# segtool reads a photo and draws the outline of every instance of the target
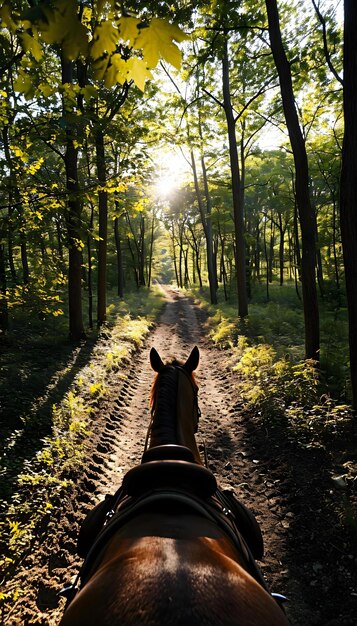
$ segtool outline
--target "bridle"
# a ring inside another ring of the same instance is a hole
[[[192,417],[194,422],[194,433],[196,434],[198,430],[199,420],[201,416],[201,412],[198,401],[198,393],[199,389],[192,377],[182,365],[178,365],[163,366],[172,368],[176,371],[183,373],[190,383],[193,393]],[[151,417],[149,425],[146,436],[144,447],[144,453],[147,451],[152,429],[155,411],[156,411],[156,403],[152,405],[151,413]],[[176,393],[178,386],[178,375],[177,377],[176,388]],[[160,371],[157,375],[160,376]]]

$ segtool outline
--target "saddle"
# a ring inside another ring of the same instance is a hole
[[[284,612],[285,596],[271,592],[255,560],[263,557],[263,540],[260,528],[252,512],[229,491],[218,489],[215,478],[210,470],[196,463],[191,452],[188,448],[170,444],[149,449],[144,453],[141,465],[135,467],[126,474],[119,490],[114,494],[109,494],[88,513],[81,527],[78,538],[77,551],[84,561],[74,583],[65,586],[58,594],[67,598],[66,608],[90,577],[106,546],[118,528],[122,527],[137,515],[157,505],[170,507],[175,506],[188,507],[197,514],[216,523],[231,540],[246,561],[246,569],[257,582],[273,597]]]
[[[81,526],[77,544],[77,552],[81,558],[86,558],[101,535],[109,535],[113,517],[118,517],[118,520],[114,520],[116,527],[122,514],[122,523],[141,509],[161,500],[171,502],[177,501],[193,508],[206,517],[210,515],[234,538],[244,538],[238,543],[244,554],[250,552],[254,559],[262,559],[264,550],[261,530],[252,512],[229,491],[218,489],[215,477],[209,469],[195,462],[192,452],[187,447],[168,444],[148,449],[144,454],[140,465],[134,467],[125,475],[120,489],[114,494],[108,494],[102,502],[97,505],[88,513]],[[244,543],[248,547],[246,551]]]

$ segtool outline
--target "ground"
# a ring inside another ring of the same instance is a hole
[[[346,494],[331,482],[329,471],[330,460],[321,447],[298,447],[285,429],[262,424],[260,417],[246,411],[237,391],[236,378],[230,367],[230,353],[214,346],[207,335],[206,313],[178,291],[168,290],[167,304],[156,326],[122,377],[115,375],[109,384],[110,392],[99,406],[83,471],[60,512],[52,517],[39,537],[38,543],[22,562],[12,583],[24,591],[9,613],[3,615],[1,623],[14,626],[36,624],[52,626],[58,623],[63,609],[63,600],[57,597],[57,591],[75,575],[81,562],[75,553],[77,535],[80,524],[87,511],[107,493],[112,493],[120,484],[125,472],[141,460],[150,415],[148,401],[153,375],[149,362],[149,350],[154,345],[164,360],[174,357],[185,359],[195,344],[200,349],[200,363],[197,374],[201,413],[198,438],[200,449],[206,444],[209,465],[221,487],[233,488],[236,494],[254,513],[261,526],[265,544],[265,558],[260,564],[271,590],[289,596],[288,615],[292,625],[346,626],[354,624],[356,591],[353,587],[353,564],[352,541],[347,533],[336,533],[336,503]]]

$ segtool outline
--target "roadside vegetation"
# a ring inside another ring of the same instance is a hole
[[[323,303],[321,314],[322,332],[320,367],[314,361],[304,359],[303,312],[295,293],[293,285],[271,285],[270,300],[266,302],[258,285],[249,317],[243,320],[237,319],[235,306],[219,301],[217,306],[210,305],[208,292],[192,291],[197,300],[209,313],[210,338],[221,348],[230,348],[232,355],[230,366],[237,376],[236,383],[246,410],[259,417],[270,437],[279,436],[279,431],[284,431],[294,447],[324,449],[331,465],[331,484],[342,490],[340,521],[351,536],[357,536],[357,519],[353,507],[354,489],[357,477],[354,441],[354,415],[350,405],[350,389],[348,383],[348,347],[346,310],[342,308],[337,310],[328,302]]]
[[[91,429],[112,385],[125,381],[126,367],[154,324],[163,302],[163,295],[159,288],[130,293],[123,301],[113,298],[108,308],[108,321],[99,334],[93,333],[75,349],[67,343],[66,333],[49,336],[47,331],[42,337],[29,331],[14,333],[8,340],[8,350],[0,356],[0,366],[3,372],[7,369],[8,393],[3,396],[2,414],[10,416],[17,405],[19,418],[16,429],[11,429],[11,422],[2,433],[2,448],[0,461],[1,483],[1,558],[0,565],[4,583],[31,548],[34,538],[43,531],[49,518],[68,496],[81,470],[91,436]],[[0,593],[2,605],[11,605],[22,591],[16,589],[11,593]],[[23,361],[22,342],[26,342],[26,357]],[[46,379],[47,369],[51,375]]]

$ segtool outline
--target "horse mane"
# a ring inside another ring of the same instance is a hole
[[[153,409],[156,400],[158,389],[158,382],[160,373],[157,373],[155,377],[151,388],[150,397],[150,408]],[[183,367],[183,364],[176,359],[174,359],[168,363],[163,367]],[[193,372],[192,373],[186,372],[188,377],[190,378],[193,385],[195,388],[197,385],[195,376]]]
[[[155,417],[154,415],[151,431],[151,437],[161,445],[168,443],[175,443],[177,440],[177,424],[176,420],[177,402],[177,384],[178,368],[183,366],[180,362],[175,359],[164,366],[156,376],[153,383],[150,396],[150,402],[151,412],[155,408]],[[191,379],[195,386],[195,379],[192,373],[186,372]]]

